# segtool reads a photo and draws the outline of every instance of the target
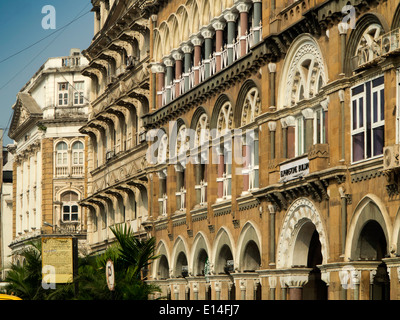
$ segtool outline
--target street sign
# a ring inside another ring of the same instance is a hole
[[[115,287],[115,280],[114,265],[112,260],[108,260],[106,264],[106,274],[107,284],[110,291],[114,291]]]

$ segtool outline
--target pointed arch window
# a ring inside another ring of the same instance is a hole
[[[218,139],[222,139],[217,149],[218,157],[217,182],[218,188],[217,195],[218,201],[231,199],[232,162],[232,147],[231,130],[233,127],[233,112],[231,104],[227,101],[221,108],[218,118],[217,123],[217,129]]]

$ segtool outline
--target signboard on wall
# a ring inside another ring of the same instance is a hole
[[[73,282],[74,267],[73,242],[73,238],[64,238],[46,237],[42,237],[42,270],[51,270],[52,274],[50,275],[52,278],[52,282],[58,284],[65,283]],[[43,278],[49,278],[49,275],[43,273]]]
[[[309,161],[308,157],[305,157],[300,159],[284,164],[280,166],[280,182],[286,182],[309,174]]]

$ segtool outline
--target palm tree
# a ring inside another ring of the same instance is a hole
[[[10,269],[5,279],[7,284],[6,289],[8,293],[12,293],[25,300],[40,300],[45,298],[47,294],[46,290],[42,286],[42,267],[41,244],[41,240],[28,242],[28,245],[18,252],[13,254],[13,257],[23,261],[23,264],[15,263],[11,264]]]
[[[12,293],[25,300],[147,300],[149,294],[161,291],[158,287],[145,282],[145,274],[148,266],[160,256],[155,255],[155,238],[150,238],[146,240],[141,240],[135,237],[134,233],[129,226],[110,227],[116,238],[117,242],[108,248],[102,255],[82,257],[78,259],[78,274],[74,279],[74,283],[58,284],[55,290],[46,289],[42,288],[42,267],[41,240],[33,242],[29,246],[18,252],[18,256],[23,258],[24,264],[12,264],[5,280],[8,284],[7,292]],[[107,288],[106,273],[106,264],[108,260],[112,260],[114,264],[116,289],[112,292]],[[78,285],[79,291],[75,292],[75,285]]]

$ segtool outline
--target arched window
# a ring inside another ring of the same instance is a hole
[[[78,202],[79,198],[78,194],[72,191],[68,191],[64,193],[63,193],[61,197],[62,207],[62,221],[67,222],[79,221],[79,207]]]
[[[253,89],[250,89],[246,96],[244,104],[242,109],[241,126],[243,126],[250,123],[254,121],[256,117],[260,114],[261,108],[261,101],[260,99],[258,90],[255,88],[251,88]]]
[[[373,23],[365,30],[358,43],[356,51],[356,56],[358,60],[358,66],[361,66],[371,61],[376,58],[381,54],[380,49],[381,51],[380,44],[380,38],[384,33],[382,26],[376,23]]]
[[[68,164],[68,147],[66,143],[65,142],[61,142],[57,144],[56,151],[56,162],[57,166],[67,166]]]
[[[231,180],[232,176],[231,172],[232,164],[232,140],[228,138],[222,141],[220,146],[218,150],[218,170],[217,175],[218,193],[218,197],[219,201],[231,198]],[[218,118],[217,123],[217,133],[219,137],[223,136],[229,133],[233,126],[233,112],[232,108],[231,103],[227,102],[221,107]]]
[[[78,141],[74,143],[72,147],[72,164],[75,165],[83,165],[84,157],[84,144],[80,141]]]

